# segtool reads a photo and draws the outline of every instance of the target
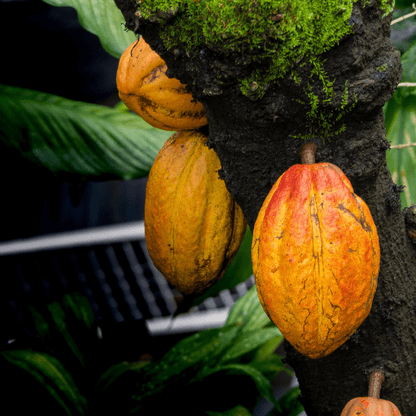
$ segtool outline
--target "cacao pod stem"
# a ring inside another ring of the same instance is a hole
[[[316,144],[312,143],[307,143],[302,146],[300,151],[301,163],[303,164],[307,164],[311,165],[315,163],[315,156],[317,147]]]
[[[384,380],[384,375],[382,371],[376,371],[378,372],[373,372],[370,377],[369,385],[369,389],[368,396],[373,398],[380,399],[380,392],[382,384]]]

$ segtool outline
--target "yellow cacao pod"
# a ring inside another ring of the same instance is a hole
[[[207,124],[205,112],[201,103],[193,101],[193,96],[185,90],[185,85],[175,78],[167,78],[166,73],[166,64],[158,54],[152,50],[148,44],[142,38],[128,47],[120,58],[116,79],[120,99],[125,103],[128,108],[137,114],[153,127],[170,131],[196,129]]]
[[[266,198],[258,215],[253,233],[252,258],[258,293],[263,308],[288,341],[301,353],[312,358],[319,358],[329,354],[345,342],[369,314],[376,288],[379,269],[380,253],[377,230],[368,207],[363,200],[354,193],[350,181],[338,167],[329,163],[294,165],[279,178]]]
[[[148,251],[155,266],[167,280],[185,294],[200,294],[220,279],[238,250],[246,230],[246,221],[240,208],[230,195],[223,180],[219,179],[218,170],[222,167],[215,151],[206,146],[207,137],[195,131],[183,131],[175,134],[167,140],[157,156],[151,169],[146,189],[145,206],[145,232]]]

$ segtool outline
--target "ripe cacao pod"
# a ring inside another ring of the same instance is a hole
[[[386,400],[380,399],[380,395],[381,385],[384,380],[384,374],[380,371],[376,371],[371,374],[369,385],[368,397],[361,397],[355,398],[349,401],[344,408],[340,416],[401,416],[401,414],[397,407],[391,402]]]
[[[201,293],[220,279],[237,252],[245,233],[247,223],[241,210],[228,191],[223,180],[219,179],[218,170],[222,167],[215,151],[206,146],[207,137],[196,131],[180,131],[168,139],[158,154],[150,171],[146,189],[145,206],[145,232],[148,251],[155,266],[171,284],[175,286],[183,293],[188,295]]]
[[[386,400],[369,397],[359,397],[351,400],[347,403],[342,412],[340,416],[401,416],[401,414],[397,407],[391,402]]]
[[[369,314],[376,288],[379,269],[380,253],[377,230],[368,207],[363,200],[354,193],[350,182],[338,166],[328,163],[294,165],[281,175],[266,198],[258,215],[253,233],[252,254],[253,267],[259,298],[265,311],[289,342],[301,353],[312,358],[319,358],[329,354],[344,343]]]
[[[166,64],[158,54],[151,49],[141,37],[138,42],[134,43],[127,48],[120,58],[116,79],[120,99],[125,103],[128,108],[137,114],[153,127],[170,131],[196,129],[207,124],[205,112],[201,103],[193,101],[193,96],[185,90],[185,85],[175,78],[167,78],[166,73]]]

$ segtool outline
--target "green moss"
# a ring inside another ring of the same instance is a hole
[[[310,109],[308,116],[311,126],[311,134],[329,132],[332,125],[346,109],[347,98],[338,114],[324,115],[318,111],[320,105],[331,102],[334,98],[333,83],[324,71],[320,55],[338,44],[341,39],[352,32],[349,22],[354,2],[361,1],[364,6],[371,0],[181,0],[137,0],[139,15],[159,22],[161,37],[167,50],[182,47],[189,56],[195,56],[208,48],[237,61],[242,56],[250,56],[250,62],[239,63],[239,65],[253,65],[254,70],[245,78],[239,80],[242,93],[252,98],[261,98],[269,86],[278,83],[289,71],[296,84],[302,82],[294,67],[309,64],[311,68],[310,81],[314,86],[319,82],[325,94],[322,104],[312,90],[311,83],[304,92],[309,98]],[[392,12],[393,7],[388,0],[378,0],[386,15]]]
[[[382,72],[386,71],[386,70],[388,66],[388,64],[386,63],[376,68],[378,70],[376,71]]]

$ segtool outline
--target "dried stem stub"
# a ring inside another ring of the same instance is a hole
[[[308,164],[310,165],[315,163],[315,156],[317,147],[316,144],[312,143],[307,143],[302,146],[300,151],[301,163],[304,164]]]
[[[373,372],[370,377],[369,385],[369,389],[368,396],[371,397],[378,399],[380,398],[380,393],[382,384],[384,381],[384,375],[382,371],[376,371],[378,372]]]

